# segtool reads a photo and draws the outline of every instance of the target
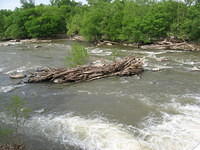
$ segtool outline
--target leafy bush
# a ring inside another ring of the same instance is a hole
[[[5,25],[6,26],[5,37],[8,38],[34,38],[47,37],[51,37],[55,36],[55,34],[65,33],[66,31],[66,21],[64,16],[63,9],[51,6],[38,6],[36,7],[27,9],[17,10],[11,15],[7,17],[7,21]]]
[[[86,48],[79,44],[73,44],[70,53],[69,51],[69,56],[68,56],[64,59],[66,59],[66,64],[69,64],[70,67],[76,67],[76,66],[85,64],[87,61],[89,56],[87,51]]]
[[[17,9],[12,12],[1,10],[0,13],[0,39],[9,38],[32,38],[53,37],[57,34],[64,34],[66,33],[71,36],[78,34],[84,36],[88,41],[112,40],[110,41],[128,42],[147,43],[173,35],[184,40],[196,41],[200,40],[199,34],[200,16],[200,5],[199,0],[195,0],[191,1],[187,0],[182,1],[168,0],[155,1],[139,0],[134,1],[128,0],[88,0],[88,5],[82,5],[76,2],[68,0],[51,0],[51,5],[44,5],[34,6],[32,0],[21,0],[24,4],[22,8]]]
[[[5,142],[11,141],[9,142],[13,141],[15,145],[16,144],[21,144],[22,142],[22,140],[20,136],[19,129],[19,128],[23,128],[26,121],[30,114],[31,110],[25,106],[26,102],[18,96],[15,96],[11,97],[11,102],[5,108],[6,113],[11,117],[11,121],[13,124],[14,130],[11,128],[5,128],[0,126],[0,138],[5,139],[9,138],[9,140]]]

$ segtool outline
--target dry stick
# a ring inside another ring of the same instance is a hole
[[[47,81],[60,83],[69,82],[70,82],[91,81],[97,79],[113,76],[128,76],[141,73],[143,71],[142,64],[142,60],[138,59],[134,57],[127,57],[122,60],[122,61],[102,66],[103,67],[89,66],[78,66],[80,67],[70,69],[60,68],[54,69],[56,68],[48,69],[44,70],[40,72],[36,72],[31,76],[29,77],[28,81],[29,83],[33,83]]]

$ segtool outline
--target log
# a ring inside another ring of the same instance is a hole
[[[198,46],[194,44],[190,44],[184,41],[175,40],[171,40],[165,39],[166,40],[156,42],[153,44],[147,45],[143,45],[139,47],[142,49],[151,49],[166,50],[189,50],[193,51],[196,50],[200,50],[199,46]]]
[[[49,82],[58,83],[77,82],[86,81],[90,81],[107,77],[116,76],[128,76],[135,75],[139,74],[143,72],[143,63],[141,59],[133,57],[126,57],[121,61],[101,66],[89,66],[91,65],[83,66],[79,66],[75,68],[67,69],[69,68],[51,68],[45,69],[38,71],[35,72],[30,75],[27,81],[28,83]]]
[[[21,79],[26,77],[26,75],[22,73],[13,73],[9,74],[9,77],[12,79]]]
[[[3,144],[5,145],[0,145],[0,150],[25,150],[25,146],[22,144],[12,144],[14,145],[7,144]]]

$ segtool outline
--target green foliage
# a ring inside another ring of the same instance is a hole
[[[22,119],[27,119],[29,116],[30,111],[29,109],[25,107],[26,101],[22,99],[18,96],[13,96],[11,99],[11,101],[9,105],[7,107],[8,113],[13,117],[14,117],[15,120]]]
[[[19,129],[21,126],[23,129],[24,125],[25,121],[26,121],[30,114],[31,110],[26,107],[26,101],[22,99],[18,96],[12,96],[11,99],[10,103],[5,108],[6,113],[11,117],[11,120],[13,124],[14,130],[10,128],[8,128],[0,127],[0,138],[4,139],[8,139],[8,137],[10,142],[11,140],[12,138],[15,144],[20,144],[21,142],[20,136]]]
[[[66,31],[66,19],[62,8],[59,8],[51,6],[37,6],[37,7],[26,9],[21,10],[17,10],[11,15],[7,17],[7,21],[5,25],[6,27],[6,31],[5,29],[4,36],[7,38],[34,38],[51,37],[55,36],[57,34],[65,33]]]
[[[92,41],[109,40],[123,42],[149,43],[155,40],[158,40],[170,36],[174,36],[184,40],[199,41],[200,11],[200,0],[187,0],[183,1],[167,0],[156,1],[142,0],[113,0],[115,1],[107,0],[88,0],[88,5],[82,5],[72,0],[51,0],[51,5],[46,5],[34,6],[34,0],[21,0],[22,8],[16,9],[12,12],[1,10],[0,13],[0,39],[23,38],[40,38],[53,37],[59,34],[63,34],[67,33],[70,37],[78,34],[84,36],[87,40]]]
[[[121,1],[117,0],[111,2],[102,0],[98,1],[89,1],[90,5],[85,13],[80,14],[74,17],[71,22],[78,22],[78,28],[76,23],[70,24],[69,31],[77,31],[75,32],[81,34],[85,37],[90,41],[106,40],[117,41],[135,42],[142,43],[147,43],[164,38],[172,35],[183,39],[188,38],[193,41],[198,38],[199,15],[200,9],[195,9],[199,4],[189,7],[186,3],[170,0],[157,2],[144,0],[145,1],[133,1],[125,0]],[[191,15],[193,15],[193,19],[190,19]],[[194,30],[194,32],[189,32],[189,30]]]
[[[72,6],[76,6],[78,3],[72,0],[73,1],[69,0],[50,0],[50,2],[52,6],[56,6],[60,7],[65,5]]]
[[[4,38],[5,36],[5,32],[7,20],[8,16],[9,16],[13,13],[11,11],[5,10],[0,10],[0,40]]]
[[[71,36],[75,35],[80,34],[80,31],[82,27],[81,28],[82,22],[82,18],[84,13],[86,12],[87,8],[88,7],[84,7],[85,6],[81,7],[77,7],[74,9],[73,16],[72,14],[69,18],[69,20],[66,27],[68,29],[67,33],[70,37]]]
[[[12,141],[11,140],[10,138],[11,138],[13,134],[13,130],[8,128],[0,127],[0,140],[1,138],[0,144],[7,143],[7,144]]]
[[[89,56],[86,48],[83,46],[79,44],[73,44],[70,53],[69,51],[69,55],[65,58],[66,60],[66,64],[69,64],[70,67],[74,67],[85,64],[85,62],[86,64]]]
[[[15,129],[15,134],[18,134],[18,130],[20,126],[24,126],[24,124],[27,118],[29,117],[31,110],[26,107],[25,106],[26,102],[18,96],[13,96],[11,99],[11,103],[8,105],[7,110],[8,114],[13,118]]]
[[[0,137],[3,137],[11,135],[13,132],[11,129],[4,128],[0,128]]]
[[[83,19],[81,21],[82,25],[81,26],[80,33],[84,36],[90,41],[96,41],[102,39],[102,27],[104,26],[103,21],[104,18],[106,18],[106,14],[108,6],[107,3],[102,3],[104,4],[100,4],[94,7],[90,7],[87,12],[86,11],[82,17]]]
[[[5,36],[7,38],[24,38],[28,37],[28,34],[25,28],[25,22],[29,20],[29,16],[33,14],[33,9],[27,9],[25,10],[17,10],[11,15],[7,17],[7,21],[6,25]]]
[[[193,6],[189,8],[187,16],[187,19],[184,20],[182,26],[181,26],[186,35],[188,35],[188,39],[194,41],[200,41],[200,3],[197,5]]]
[[[132,1],[127,1],[124,5],[123,9],[123,13],[122,26],[121,33],[119,37],[120,40],[130,42],[135,42],[148,41],[148,38],[145,32],[144,34],[142,28],[143,19],[147,12],[148,12],[148,8],[146,6],[142,6]]]
[[[80,14],[76,14],[75,17],[74,15],[71,22],[67,24],[67,28],[69,29],[67,33],[67,34],[71,36],[79,34],[80,28],[81,30],[81,20],[82,16]]]
[[[36,16],[29,16],[29,21],[28,19],[25,23],[25,28],[27,32],[29,37],[39,38],[42,37],[51,37],[55,35],[56,34],[65,32],[65,20],[60,9],[52,7],[38,7],[34,9],[35,13],[39,12],[38,13]]]
[[[122,24],[123,15],[122,11],[118,11],[121,10],[123,10],[124,6],[124,3],[121,1],[116,0],[111,4],[108,5],[105,12],[104,12],[105,14],[102,21],[101,26],[102,33],[103,35],[103,39],[115,41],[118,41],[119,39],[119,35],[121,34],[121,30]]]
[[[20,2],[22,5],[22,7],[26,9],[27,8],[31,8],[35,6],[35,1],[33,0],[20,0]]]
[[[1,13],[0,16],[0,38],[1,40],[4,36],[4,26],[5,22],[4,24],[5,19],[4,21],[4,17]]]

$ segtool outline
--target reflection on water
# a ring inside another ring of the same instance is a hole
[[[23,72],[24,71],[37,68],[39,66],[64,66],[64,58],[67,54],[70,43],[65,41],[61,41],[56,43],[42,43],[40,48],[36,49],[34,44],[25,45],[18,45],[10,47],[0,47],[0,53],[1,57],[0,62],[0,95],[4,100],[1,104],[7,103],[12,95],[19,95],[28,101],[29,105],[33,110],[32,116],[27,122],[25,126],[26,130],[26,134],[31,140],[26,143],[42,143],[41,146],[37,146],[36,150],[43,149],[50,149],[44,145],[53,142],[58,144],[55,149],[63,149],[58,146],[60,144],[67,149],[74,150],[82,149],[85,150],[191,150],[200,142],[200,107],[200,90],[199,75],[200,53],[183,51],[133,50],[122,48],[118,48],[120,56],[131,55],[142,57],[144,61],[145,71],[141,78],[136,76],[119,78],[117,77],[76,84],[67,85],[63,84],[61,85],[44,83],[40,84],[18,84],[19,81],[11,80],[7,77],[7,73],[15,71]],[[109,62],[112,58],[112,48],[95,48],[89,47],[88,50],[91,55],[91,61],[99,59],[104,62]],[[1,113],[0,117],[5,124],[9,124],[9,118]]]

